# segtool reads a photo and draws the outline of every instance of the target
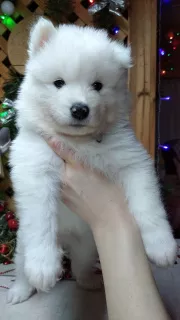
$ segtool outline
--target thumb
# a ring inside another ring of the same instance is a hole
[[[69,148],[62,142],[58,141],[55,139],[51,138],[51,139],[46,140],[47,143],[56,154],[63,160],[67,163],[73,165],[76,163],[75,160],[75,151]]]

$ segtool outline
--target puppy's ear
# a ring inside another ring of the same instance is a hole
[[[40,18],[35,24],[32,28],[30,34],[29,43],[29,47],[28,52],[30,57],[37,53],[48,41],[49,41],[51,37],[56,31],[55,27],[53,25],[50,21],[43,18]]]
[[[126,68],[127,69],[131,67],[132,67],[131,49],[130,46],[127,47],[123,44],[119,42],[113,42],[112,45],[113,45],[113,49],[114,57],[117,62],[119,62],[119,64],[122,68]]]

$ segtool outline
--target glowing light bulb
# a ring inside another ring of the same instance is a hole
[[[117,26],[113,27],[111,30],[111,34],[114,35],[118,34],[118,33],[120,30],[121,29]]]
[[[167,101],[171,99],[171,97],[169,96],[165,96],[167,97],[161,97],[161,100],[163,100]]]
[[[169,146],[167,145],[160,145],[158,146],[164,150],[169,150]]]
[[[165,51],[162,49],[160,49],[160,55],[164,56],[165,55]]]

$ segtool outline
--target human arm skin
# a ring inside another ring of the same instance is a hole
[[[57,154],[66,162],[64,175],[63,198],[66,205],[88,223],[92,230],[99,254],[104,281],[109,320],[114,320],[153,320],[166,320],[170,319],[164,307],[155,284],[145,252],[139,229],[134,219],[128,210],[123,191],[99,174],[92,171],[78,163],[74,162],[73,152],[57,146],[54,143],[48,142]]]
[[[165,320],[170,319],[164,307],[155,284],[145,252],[141,236],[136,224],[128,213],[126,211],[127,218],[118,215],[120,214],[121,208],[115,212],[111,212],[110,215],[116,216],[114,223],[111,221],[110,226],[103,227],[97,226],[93,228],[93,233],[98,250],[103,274],[109,318],[111,320],[128,320],[132,319],[145,320]]]

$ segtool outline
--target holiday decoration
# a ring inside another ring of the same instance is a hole
[[[159,50],[160,59],[161,71],[161,75],[163,78],[172,77],[178,77],[179,64],[180,44],[180,31],[176,30],[169,30],[166,34],[162,33],[161,40],[161,46]],[[167,8],[167,3],[163,2],[162,7],[162,11],[164,7],[166,10]]]
[[[0,155],[1,155],[7,152],[9,148],[11,142],[10,137],[10,132],[8,128],[4,127],[5,128],[0,129]]]
[[[14,13],[15,7],[12,1],[6,0],[7,1],[3,1],[1,4],[1,9],[3,13],[3,14],[11,16],[9,15],[12,15]]]
[[[171,99],[171,97],[169,96],[165,97],[161,97],[161,100],[167,101]]]
[[[98,1],[92,0],[88,0],[86,1],[82,1],[82,5],[87,8],[89,13],[93,18],[93,25],[97,28],[102,28],[108,31],[110,35],[114,36],[119,32],[120,28],[116,22],[116,16],[121,16],[123,12],[127,9],[128,1],[120,0],[102,0]],[[67,21],[74,22],[75,17],[73,13],[75,8],[75,2],[72,0],[47,0],[46,3],[46,8],[45,13],[49,16],[57,23],[66,23]]]
[[[7,109],[15,107],[14,106],[14,102],[12,100],[5,98],[2,104],[2,108],[6,110]]]
[[[8,245],[6,244],[0,244],[0,254],[7,254],[9,251]]]
[[[4,265],[8,265],[14,262],[10,260],[7,260],[3,262]]]
[[[165,145],[159,145],[159,148],[161,148],[165,150],[169,150],[169,146]]]
[[[107,7],[105,7],[105,8],[98,12],[93,15],[93,23],[96,28],[104,29],[108,30],[110,34],[112,34],[112,30],[116,24],[116,19],[115,15],[114,15],[109,11]]]
[[[7,221],[11,219],[14,219],[15,217],[14,213],[10,211],[8,211],[5,216],[6,220]]]
[[[11,141],[10,137],[10,133],[9,129],[4,127],[5,128],[0,129],[0,155],[1,155],[7,152],[9,148]]]
[[[162,49],[160,49],[160,53],[163,57],[165,55],[165,51]]]
[[[50,0],[46,1],[46,7],[45,11],[47,15],[51,17],[56,23],[64,23],[68,20],[65,19],[72,14],[74,6],[74,2],[70,0]]]
[[[14,105],[13,101],[16,100],[18,94],[19,88],[24,78],[24,76],[17,73],[17,72],[10,70],[8,80],[4,83],[3,87],[4,93],[4,99],[10,99],[8,100],[10,101],[6,100],[3,102],[3,106],[6,103],[8,107],[13,107]]]
[[[127,8],[127,1],[117,0],[105,0],[97,1],[89,0],[90,7],[89,5],[88,11],[92,16],[93,14],[93,22],[95,27],[100,28],[106,29],[108,30],[110,35],[115,35],[119,32],[120,28],[120,27],[116,25],[116,16],[121,16],[123,11]]]
[[[18,92],[19,88],[20,85],[23,80],[23,76],[18,74],[14,71],[10,71],[10,75],[9,79],[5,82],[3,87],[4,93],[4,99],[2,105],[2,110],[0,113],[0,127],[6,127],[9,129],[10,135],[9,137],[6,129],[6,137],[4,131],[3,136],[3,141],[1,141],[1,136],[2,138],[1,131],[0,134],[0,146],[5,144],[3,144],[6,138],[7,143],[6,147],[10,144],[10,140],[14,139],[17,133],[17,130],[15,122],[16,116],[16,112],[14,108],[14,101],[17,97]]]
[[[117,26],[113,27],[112,27],[110,31],[111,34],[113,35],[117,34],[120,30],[121,29]]]
[[[3,24],[9,29],[12,30],[13,28],[16,24],[14,20],[9,16],[7,15],[0,15],[0,19]]]
[[[166,70],[162,70],[161,73],[161,75],[165,75],[166,74]]]
[[[127,7],[127,1],[119,0],[100,0],[102,1],[94,2],[90,1],[90,5],[91,4],[88,10],[90,14],[94,14],[104,9],[104,8],[108,8],[109,11],[114,14],[118,16],[120,16],[122,11],[124,11]]]
[[[0,263],[7,264],[12,263],[16,242],[16,233],[18,226],[18,222],[16,219],[14,212],[8,210],[7,204],[5,200],[5,193],[1,192],[0,197],[1,198],[0,202],[1,206],[0,217]]]
[[[8,219],[8,223],[7,221],[9,229],[13,230],[17,230],[18,226],[18,223],[16,219],[10,219],[9,221]]]
[[[2,125],[6,124],[14,118],[15,114],[15,110],[14,109],[10,109],[6,111],[0,112],[0,124]]]
[[[15,123],[15,119],[16,113],[13,107],[12,109],[8,109],[10,110],[0,112],[0,127],[2,127],[2,129],[0,129],[0,154],[5,153],[8,149],[10,145],[12,139],[16,136],[17,130]]]

